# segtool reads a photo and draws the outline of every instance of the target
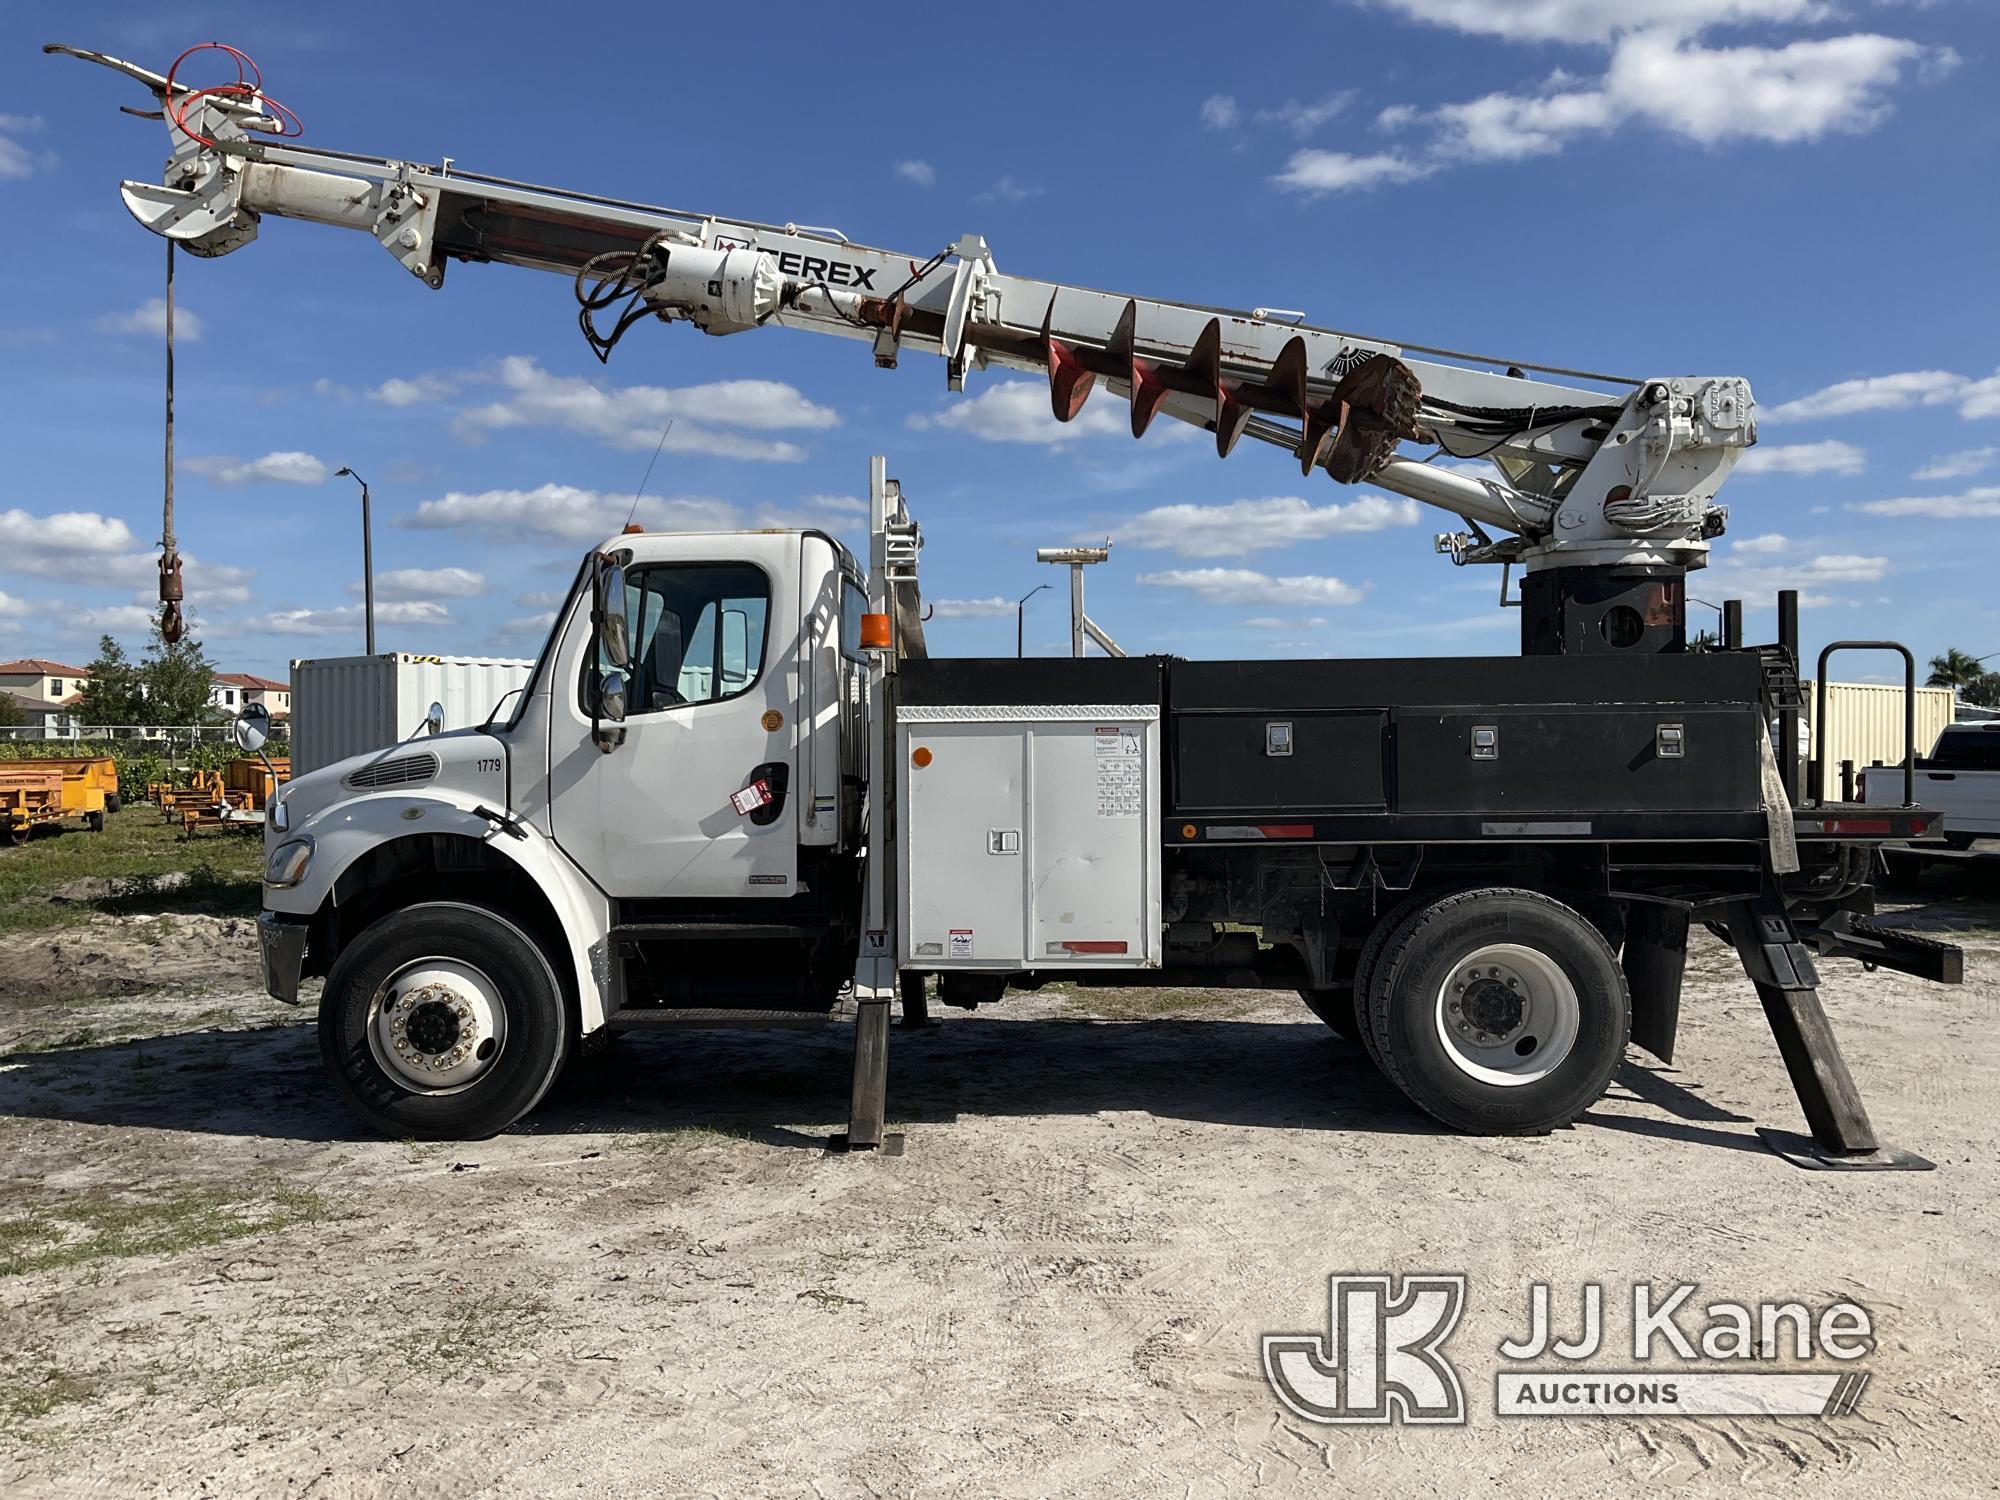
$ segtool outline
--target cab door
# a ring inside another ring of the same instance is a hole
[[[588,629],[567,631],[550,710],[550,817],[555,840],[605,893],[622,899],[784,897],[795,889],[798,808],[794,788],[797,632],[796,535],[717,535],[638,541],[626,573],[626,613],[631,643],[622,742],[604,751],[593,741],[589,693],[602,667],[591,657]],[[761,780],[770,791],[762,805],[741,808],[732,799]]]

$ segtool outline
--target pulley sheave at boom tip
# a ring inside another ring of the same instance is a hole
[[[1291,450],[1306,475],[1321,467],[1340,483],[1366,482],[1455,512],[1471,529],[1438,539],[1456,561],[1520,561],[1530,568],[1588,565],[1699,566],[1726,516],[1713,497],[1756,432],[1749,384],[1736,376],[1632,380],[1514,363],[1498,374],[1474,357],[1373,339],[1268,314],[1125,296],[1000,272],[983,238],[969,235],[926,258],[855,244],[834,230],[703,215],[461,171],[448,158],[434,166],[291,144],[297,118],[266,96],[254,63],[228,48],[237,80],[200,89],[95,51],[47,48],[126,73],[154,93],[173,148],[162,183],[124,182],[126,207],[144,225],[198,256],[223,256],[252,241],[264,213],[366,231],[427,286],[441,287],[448,261],[505,263],[574,276],[584,333],[601,359],[638,320],[684,321],[717,336],[777,325],[870,342],[877,365],[893,368],[905,348],[942,356],[954,392],[976,368],[1022,369],[1045,376],[1055,418],[1074,420],[1098,382],[1127,399],[1135,438],[1163,414],[1210,430],[1223,457],[1246,435]],[[1529,377],[1528,371],[1615,388],[1612,392]],[[1436,447],[1422,459],[1399,454],[1403,442]]]

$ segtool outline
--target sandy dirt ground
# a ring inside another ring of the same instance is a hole
[[[1443,1135],[1286,996],[1044,992],[892,1037],[891,1118],[909,1134],[902,1158],[832,1156],[822,1142],[844,1119],[849,1040],[843,1031],[633,1036],[581,1067],[520,1129],[479,1145],[398,1144],[359,1131],[322,1083],[310,1016],[276,1008],[244,983],[252,945],[241,924],[194,918],[112,922],[14,943],[0,1013],[0,1283],[0,1495],[903,1496],[1577,1495],[1666,1491],[1950,1496],[1992,1492],[2000,1451],[2000,1164],[2000,902],[1928,891],[1909,922],[1968,944],[1968,985],[1955,990],[1832,964],[1825,997],[1883,1136],[1937,1160],[1934,1174],[1808,1174],[1762,1150],[1753,1126],[1799,1119],[1752,991],[1720,944],[1698,937],[1677,1063],[1627,1062],[1608,1099],[1576,1127],[1534,1140]],[[1493,1412],[1498,1342],[1523,1330],[1527,1282],[1698,1282],[1707,1296],[1863,1302],[1879,1339],[1860,1410],[1838,1419],[1500,1419]],[[1325,1329],[1331,1271],[1467,1272],[1468,1309],[1447,1350],[1465,1378],[1471,1419],[1458,1429],[1321,1427],[1283,1413],[1260,1373],[1259,1335]]]

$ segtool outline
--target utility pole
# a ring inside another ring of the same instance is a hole
[[[1110,546],[1109,542],[1099,546],[1037,549],[1037,561],[1052,564],[1067,564],[1071,571],[1071,655],[1081,659],[1086,653],[1086,639],[1093,640],[1111,656],[1122,657],[1127,654],[1086,614],[1084,603],[1083,567],[1107,561]]]
[[[1044,583],[1031,590],[1017,601],[1017,659],[1024,657],[1024,609],[1026,601],[1040,592],[1049,589],[1051,585]]]
[[[372,536],[369,487],[365,481],[349,467],[344,466],[336,471],[336,476],[354,477],[361,490],[364,555],[365,652],[372,657],[376,652],[375,619],[372,562]]]

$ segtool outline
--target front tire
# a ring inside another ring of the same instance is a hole
[[[1533,1134],[1564,1126],[1601,1098],[1625,1052],[1630,1026],[1630,999],[1622,971],[1602,933],[1576,910],[1534,891],[1485,887],[1442,898],[1406,918],[1382,948],[1363,1006],[1381,1068],[1415,1104],[1446,1125],[1474,1134]]]
[[[340,953],[327,977],[318,1017],[322,1059],[345,1100],[375,1129],[391,1137],[470,1140],[491,1137],[523,1116],[542,1099],[563,1064],[568,1030],[562,993],[545,953],[522,929],[496,912],[457,902],[431,902],[404,908],[368,927]]]

